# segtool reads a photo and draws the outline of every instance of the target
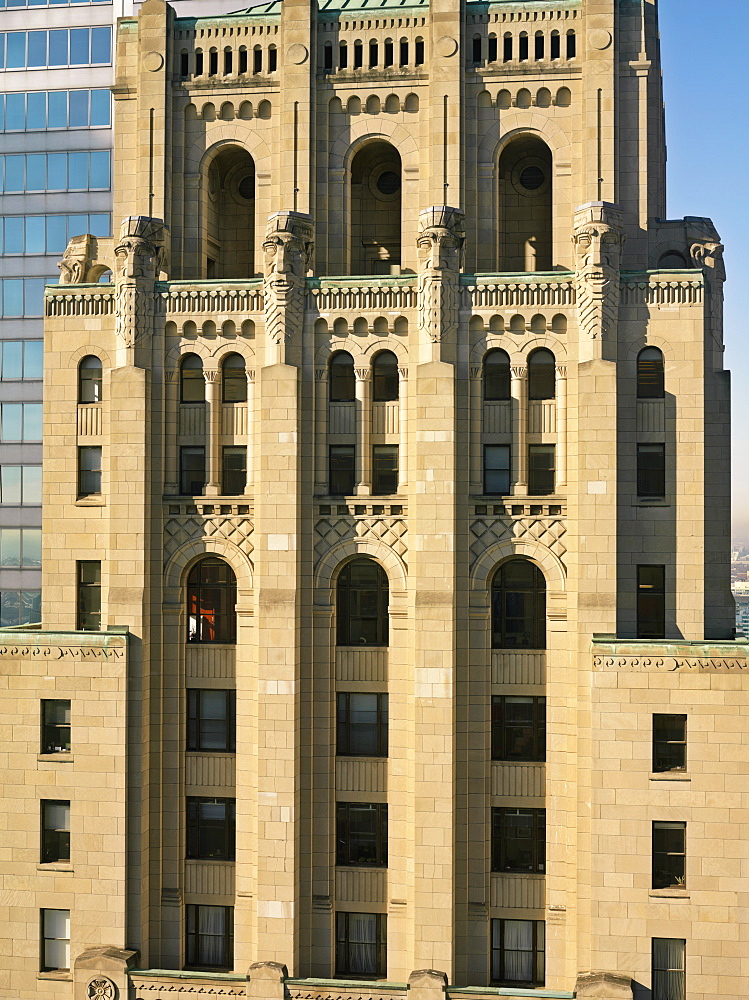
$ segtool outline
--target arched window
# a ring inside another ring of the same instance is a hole
[[[205,384],[202,360],[198,355],[190,353],[184,356],[180,369],[180,402],[186,403],[205,402]]]
[[[207,557],[195,564],[189,573],[187,585],[188,641],[200,643],[236,643],[236,578],[230,566],[219,558]]]
[[[243,357],[236,353],[232,353],[224,360],[222,368],[222,401],[226,403],[247,402],[247,381],[245,361]]]
[[[350,248],[351,274],[390,274],[399,272],[401,261],[402,163],[397,149],[387,141],[377,139],[360,148],[351,161],[350,176]]]
[[[531,354],[528,364],[528,399],[535,400],[553,399],[555,395],[555,358],[551,351],[544,349],[538,349]]]
[[[522,134],[510,141],[500,154],[498,167],[499,251],[499,270],[533,272],[553,270],[553,175],[551,150],[547,144],[536,135]],[[520,107],[529,107],[532,102],[531,92],[524,88],[516,94],[516,104]]]
[[[348,563],[338,575],[336,608],[337,626],[337,646],[352,646],[365,645],[382,647],[388,645],[388,611],[389,589],[387,574],[373,559],[360,558]]]
[[[664,398],[665,394],[664,373],[664,364],[662,352],[658,348],[652,347],[646,347],[638,353],[637,364],[637,397],[641,399],[655,399]]]
[[[372,369],[373,393],[373,401],[377,402],[399,400],[399,378],[397,358],[393,352],[385,350],[378,353],[374,359]]]
[[[495,574],[492,583],[492,649],[544,649],[546,645],[546,586],[544,576],[538,567],[528,560],[517,558],[505,562]]]
[[[486,354],[483,364],[483,397],[485,401],[504,401],[511,399],[510,384],[510,360],[505,351],[498,349],[493,349]]]
[[[102,401],[102,363],[98,357],[90,355],[83,358],[79,364],[78,381],[78,403],[97,403]]]
[[[353,359],[348,352],[342,351],[335,354],[330,361],[329,370],[329,401],[334,402],[347,402],[355,400],[355,379]]]

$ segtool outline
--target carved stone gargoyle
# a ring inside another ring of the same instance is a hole
[[[276,212],[269,217],[263,248],[264,254],[264,294],[266,331],[271,342],[280,348],[295,335],[300,335],[303,321],[305,277],[310,266],[314,249],[314,228],[311,216],[293,211]]]
[[[433,206],[420,213],[417,249],[419,261],[418,284],[418,325],[423,341],[436,344],[454,335],[457,331],[459,299],[459,276],[462,265],[465,240],[464,215],[457,209],[447,206]]]
[[[607,347],[615,342],[621,289],[620,270],[621,254],[625,239],[621,208],[606,202],[593,202],[581,206],[575,211],[573,237],[576,259],[576,273],[575,277],[580,333],[580,360],[588,360],[605,356]]]
[[[88,283],[97,283],[103,274],[112,269],[114,261],[111,259],[112,239],[99,239],[89,233],[71,238],[67,246],[62,259],[57,265],[60,270],[60,285]]]

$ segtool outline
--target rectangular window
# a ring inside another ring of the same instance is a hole
[[[683,714],[653,714],[653,772],[685,771],[687,766],[686,753],[686,736],[687,716]]]
[[[235,800],[228,798],[209,798],[187,797],[187,858],[231,861],[235,860]]]
[[[0,528],[0,567],[7,568],[39,568],[41,564],[41,528]]]
[[[523,696],[493,696],[492,701],[492,760],[542,762],[546,760],[546,701],[545,697]]]
[[[0,317],[6,318],[39,317],[43,316],[43,300],[45,283],[56,281],[58,278],[33,278],[10,277],[0,279]],[[29,340],[29,344],[39,344],[39,354],[41,355],[41,342]],[[27,376],[41,379],[41,374]],[[41,357],[38,364],[41,373]]]
[[[3,590],[0,594],[0,627],[4,627],[29,624],[39,624],[41,620],[41,590]]]
[[[43,341],[0,341],[0,377],[3,381],[16,380],[30,380],[41,379],[43,375],[42,369]]]
[[[80,28],[6,32],[0,33],[0,69],[14,69],[109,64],[111,60],[111,27],[85,27]]]
[[[58,909],[42,909],[40,913],[41,923],[41,956],[40,968],[42,972],[55,971],[70,971],[70,911]]]
[[[398,490],[398,445],[374,445],[372,452],[372,495],[377,496],[396,494]]]
[[[545,925],[543,921],[523,920],[491,919],[491,978],[494,983],[513,985],[543,986],[545,978]]]
[[[336,445],[329,447],[329,491],[331,495],[349,496],[353,494],[355,486],[355,445]]]
[[[187,750],[192,751],[212,751],[233,752],[235,748],[235,707],[236,695],[234,690],[188,689]]]
[[[16,193],[109,190],[111,181],[111,152],[107,150],[43,153],[17,153],[0,155],[0,193]]]
[[[385,914],[344,912],[337,912],[336,917],[336,974],[360,977],[383,977],[386,973],[386,950],[387,918]]]
[[[41,800],[41,863],[64,862],[70,862],[70,802],[59,800]]]
[[[665,444],[637,444],[637,493],[639,497],[663,498],[665,494]]]
[[[369,756],[386,757],[388,753],[388,694],[378,694],[339,692],[337,696],[337,754],[341,756]]]
[[[77,629],[85,631],[99,631],[101,627],[101,561],[77,561]]]
[[[685,961],[686,941],[682,939],[674,939],[652,938],[652,1000],[686,1000],[686,986]]]
[[[102,446],[79,446],[78,451],[78,497],[101,494],[102,476]]]
[[[245,492],[247,479],[247,448],[238,446],[228,446],[223,448],[222,455],[222,491],[225,496],[236,496],[241,495]]]
[[[552,495],[555,490],[555,445],[530,445],[528,449],[528,493],[532,496]]]
[[[6,216],[2,221],[2,227],[0,231],[0,254],[40,254],[63,253],[71,237],[86,232],[98,237],[104,238],[110,236],[111,216],[107,213],[92,213],[71,215]]]
[[[686,822],[665,822],[655,821],[652,826],[652,889],[673,888],[684,888],[686,883]]]
[[[186,908],[186,965],[191,968],[201,969],[228,970],[233,969],[233,907],[223,906],[188,904]]]
[[[0,95],[0,131],[33,131],[88,127],[111,127],[111,95],[108,89],[25,92]]]
[[[488,495],[507,495],[510,491],[510,445],[484,445],[484,493]]]
[[[524,809],[499,807],[492,809],[492,870],[498,872],[545,873],[545,809]]]
[[[337,803],[337,846],[336,865],[343,866],[387,867],[387,836],[388,808],[386,803],[367,804],[344,802]]]
[[[41,442],[42,434],[42,403],[1,403],[0,408],[0,438],[4,443],[15,442]]]
[[[202,495],[206,482],[206,471],[205,448],[201,446],[186,446],[180,448],[180,494],[188,496]]]
[[[665,639],[665,567],[656,565],[638,565],[637,570],[637,637],[641,639]]]
[[[0,469],[0,504],[7,505],[41,505],[42,465],[32,466],[3,465]]]
[[[66,752],[71,752],[71,701],[62,699],[46,699],[41,701],[41,735],[40,752],[44,754]]]

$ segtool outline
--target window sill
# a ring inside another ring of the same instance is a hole
[[[649,781],[674,781],[687,782],[691,781],[691,775],[685,772],[672,771],[674,772],[654,772],[649,775]]]
[[[638,497],[633,501],[633,505],[640,506],[671,507],[671,501],[665,498],[656,498]]]
[[[663,898],[686,899],[690,899],[690,894],[686,889],[670,888],[665,889],[652,889],[649,893],[649,897],[659,899]]]
[[[39,972],[36,979],[41,980],[68,981],[72,982],[73,977],[71,972],[67,970],[62,970],[58,971]]]
[[[77,498],[75,502],[75,506],[95,506],[102,507],[106,506],[106,499],[101,495],[92,495],[88,496],[82,496]]]
[[[60,872],[73,873],[74,869],[71,864],[63,862],[49,862],[47,863],[41,863],[36,866],[38,871]]]
[[[74,763],[74,757],[72,753],[63,751],[58,752],[48,753],[41,753],[37,755],[37,762],[60,763]]]

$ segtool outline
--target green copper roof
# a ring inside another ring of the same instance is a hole
[[[318,9],[320,13],[344,12],[386,9],[416,8],[429,6],[428,0],[319,0]],[[242,11],[234,12],[254,16],[280,15],[282,0],[270,0],[270,2],[260,4]]]

